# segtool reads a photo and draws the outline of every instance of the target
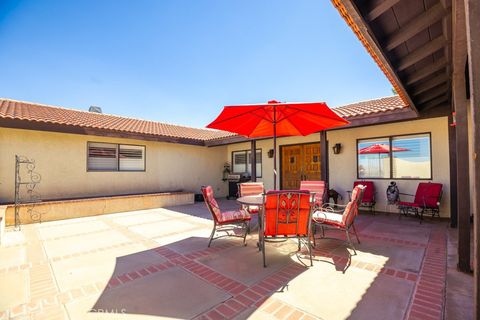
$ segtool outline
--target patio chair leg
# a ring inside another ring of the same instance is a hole
[[[357,255],[356,250],[350,238],[350,236],[347,228],[346,233],[346,235],[348,242],[353,250],[355,255]]]
[[[301,249],[301,239],[302,238],[298,237],[298,251],[302,250]]]
[[[211,233],[210,238],[208,245],[209,248],[210,246],[216,231],[216,223],[214,223],[214,226]]]
[[[308,237],[307,242],[307,246],[309,251],[310,261],[310,266],[313,266],[312,251],[311,243]]]
[[[265,241],[266,240],[262,239],[261,248],[262,248],[261,251],[262,249],[263,265],[265,269],[266,267],[266,263],[265,248]]]
[[[249,222],[245,222],[244,221],[243,226],[245,230],[243,239],[244,245],[245,246],[247,245],[246,240],[247,234],[248,234],[250,229],[249,228]]]
[[[357,240],[360,245],[360,239],[359,241],[358,235],[355,228],[354,224],[352,224],[352,227],[355,234]]]
[[[312,227],[313,229],[312,233],[313,231],[312,239],[313,237],[313,246],[316,247],[316,241],[315,237],[316,231],[316,227],[317,227],[315,223],[314,223]]]

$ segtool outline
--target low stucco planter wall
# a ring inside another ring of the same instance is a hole
[[[20,205],[20,224],[26,224],[47,221],[59,220],[113,213],[156,208],[170,206],[190,204],[194,203],[194,193],[184,192],[174,192],[170,193],[161,193],[134,195],[102,197],[68,200],[49,201],[32,204]],[[5,222],[7,226],[15,225],[14,214],[15,209],[13,204],[5,206]]]

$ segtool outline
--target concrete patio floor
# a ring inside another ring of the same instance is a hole
[[[253,231],[245,248],[239,239],[222,239],[214,241],[211,248],[207,248],[208,239],[212,226],[211,218],[202,202],[191,205],[114,214],[21,226],[21,231],[8,230],[0,251],[0,319],[148,319],[152,318],[211,319],[442,319],[444,315],[447,244],[447,223],[427,221],[421,225],[416,219],[405,218],[399,219],[397,215],[359,215],[356,224],[361,243],[357,245],[357,256],[342,242],[332,239],[318,241],[314,253],[314,267],[307,268],[304,252],[296,253],[297,244],[293,241],[267,245],[267,268],[263,268],[261,255],[256,247],[257,235]],[[219,205],[225,210],[238,207],[235,201],[222,200]],[[343,238],[345,234],[332,231],[326,235]]]

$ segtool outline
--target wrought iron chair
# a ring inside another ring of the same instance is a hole
[[[327,183],[324,181],[301,181],[300,184],[300,190],[306,190],[314,194],[313,199],[314,209],[316,209],[321,208],[326,201],[325,201],[327,194],[328,186],[327,188]]]
[[[430,213],[433,217],[437,216],[440,217],[439,208],[442,196],[443,190],[442,192],[443,185],[440,183],[423,182],[418,185],[415,195],[408,194],[404,193],[400,193],[400,195],[406,195],[414,197],[413,202],[409,202],[399,201],[398,206],[401,214],[405,215],[412,214],[420,217],[420,223],[422,222],[424,213]]]
[[[363,197],[361,203],[358,207],[365,207],[369,208],[372,213],[375,214],[375,206],[376,202],[375,197],[376,193],[375,186],[373,182],[374,181],[368,181],[362,180],[364,181],[355,181],[353,185],[354,189],[357,185],[361,185],[365,186]],[[351,201],[351,191],[348,191],[350,199]]]
[[[270,191],[265,195],[264,206],[264,213],[262,217],[262,228],[260,234],[260,249],[263,255],[263,264],[266,268],[265,247],[265,242],[279,240],[289,238],[298,238],[298,249],[300,252],[302,244],[307,247],[310,258],[310,265],[313,265],[310,239],[311,235],[311,225],[312,207],[310,199],[310,193],[307,191],[287,190],[281,191]]]
[[[356,254],[356,250],[350,237],[350,229],[352,229],[359,244],[360,242],[354,224],[355,218],[358,214],[358,208],[361,203],[365,188],[363,185],[358,185],[353,189],[350,202],[344,206],[336,204],[326,204],[320,209],[315,211],[312,218],[314,223],[313,229],[313,234],[314,246],[316,246],[315,236],[316,230],[316,226],[319,225],[322,230],[322,238],[325,238],[325,228],[331,228],[345,231],[347,242]]]
[[[221,212],[217,202],[214,197],[212,186],[203,186],[201,189],[206,205],[212,215],[214,223],[213,229],[210,236],[208,247],[210,247],[212,241],[219,238],[230,236],[243,238],[244,245],[246,245],[246,238],[248,230],[248,224],[251,218],[248,212],[242,209],[238,210]],[[234,228],[239,226],[244,230],[242,235],[236,235]],[[215,237],[216,232],[225,232],[225,234],[220,236]]]

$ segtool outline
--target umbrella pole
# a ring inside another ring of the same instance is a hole
[[[274,104],[273,109],[274,109],[273,118],[273,132],[274,150],[274,159],[273,157],[274,165],[274,190],[275,190],[278,188],[276,187],[277,183],[277,174],[276,155],[277,151],[276,144],[276,107]]]

